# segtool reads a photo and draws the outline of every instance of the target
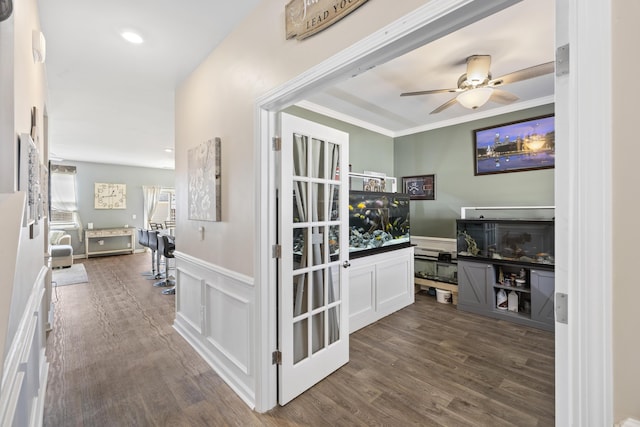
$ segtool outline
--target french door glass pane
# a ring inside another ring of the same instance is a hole
[[[294,270],[296,269],[305,268],[307,265],[307,250],[306,245],[307,239],[306,235],[308,230],[305,228],[293,228],[293,266]]]
[[[313,271],[313,286],[312,305],[312,309],[316,309],[324,305],[325,305],[325,296],[324,288],[325,284],[324,275],[324,269]]]
[[[308,274],[304,273],[306,274],[294,275],[293,280],[293,293],[294,297],[293,302],[293,314],[295,318],[300,315],[308,312],[308,297],[307,299],[309,285],[308,280]]]
[[[308,318],[305,318],[293,324],[293,332],[294,364],[295,364],[307,358],[308,356]]]
[[[306,197],[307,193],[307,183],[300,181],[294,181],[293,186],[294,190],[292,195],[293,199],[293,219],[294,223],[304,222],[307,221],[308,216],[307,207],[308,202]]]
[[[307,176],[307,153],[308,137],[304,135],[294,134],[293,141],[293,176]]]
[[[333,303],[341,299],[340,275],[339,266],[337,265],[333,265],[327,268],[328,304]]]
[[[325,201],[325,195],[326,187],[324,184],[312,183],[312,192],[311,196],[312,204],[315,204],[315,210],[312,205],[312,210],[311,221],[323,221],[327,220],[329,207],[327,205]]]
[[[329,309],[328,313],[329,317],[329,345],[339,340],[340,338],[340,306],[336,306]]]
[[[326,177],[325,166],[325,157],[324,152],[325,142],[317,139],[312,139],[312,162],[311,169],[309,169],[313,172],[309,175],[313,178],[318,178],[323,179]]]
[[[325,312],[323,311],[312,316],[312,334],[313,342],[312,353],[315,353],[325,347],[325,341],[324,337],[325,325],[324,321],[325,317]]]
[[[335,221],[339,219],[339,210],[340,206],[339,201],[339,193],[340,185],[329,185],[330,192],[331,198],[329,210],[329,221]]]
[[[325,236],[325,227],[311,227],[312,235],[311,239],[312,245],[312,253],[311,266],[314,266],[326,263],[324,250],[325,244],[324,245]]]

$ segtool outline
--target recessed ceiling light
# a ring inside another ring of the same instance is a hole
[[[173,151],[173,149],[171,148],[166,148],[164,151],[168,153],[172,153]]]
[[[120,34],[123,38],[131,43],[136,44],[140,44],[144,41],[142,37],[138,34],[134,32],[130,31],[124,31]]]

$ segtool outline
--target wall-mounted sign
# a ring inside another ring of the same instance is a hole
[[[328,27],[355,10],[368,0],[291,0],[285,7],[286,38],[289,39],[295,37],[300,40],[310,36]]]

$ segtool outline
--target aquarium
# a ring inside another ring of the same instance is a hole
[[[457,284],[457,263],[449,257],[447,261],[442,257],[436,257],[424,255],[415,255],[414,260],[414,273],[415,277],[425,279],[453,284]]]
[[[555,261],[554,256],[554,220],[501,220],[479,219],[468,220],[457,220],[457,244],[458,258],[480,258],[524,263],[553,265]]]
[[[349,248],[350,254],[355,256],[364,255],[374,252],[410,246],[409,195],[400,193],[349,191],[349,224],[350,232]]]

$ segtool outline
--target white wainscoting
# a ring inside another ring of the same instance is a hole
[[[253,278],[239,274],[180,252],[175,252],[176,266],[176,318],[174,327],[196,350],[223,379],[251,408],[255,407],[256,368],[255,329],[255,292]]]
[[[433,255],[440,251],[448,252],[455,254],[457,249],[456,246],[456,239],[448,238],[443,238],[424,236],[411,236],[411,243],[415,245],[415,255]]]
[[[41,426],[43,422],[44,403],[49,365],[45,355],[45,332],[47,320],[47,310],[45,297],[45,280],[47,276],[48,268],[43,266],[32,286],[31,293],[14,337],[9,346],[4,363],[3,377],[0,387],[0,426]]]
[[[351,266],[349,270],[349,329],[351,333],[413,303],[415,299],[414,288],[414,248],[410,247],[350,260]]]

